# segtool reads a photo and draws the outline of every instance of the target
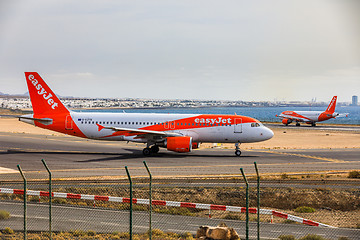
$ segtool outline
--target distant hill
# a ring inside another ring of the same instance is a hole
[[[29,97],[29,92],[27,92],[23,94],[5,94],[7,93],[0,92],[0,96],[3,97]]]

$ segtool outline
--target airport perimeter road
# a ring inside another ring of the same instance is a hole
[[[82,208],[71,206],[54,206],[52,214],[53,218],[53,231],[68,231],[76,229],[87,230],[93,230],[97,232],[104,232],[109,233],[116,232],[128,232],[129,228],[129,212],[94,208]],[[245,238],[245,225],[244,221],[217,219],[183,216],[177,216],[153,213],[152,219],[152,227],[160,229],[165,232],[183,233],[188,232],[195,234],[199,226],[205,225],[212,226],[216,226],[221,222],[225,222],[227,226],[232,227],[237,231],[241,238]],[[319,235],[327,239],[337,239],[342,236],[352,239],[356,239],[360,234],[360,230],[356,229],[332,228],[327,228],[315,227],[298,224],[279,224],[261,223],[261,239],[275,239],[280,235],[293,235],[297,238],[310,234],[314,234]],[[33,231],[48,231],[48,205],[28,203],[28,230]],[[0,208],[10,212],[12,217],[7,220],[0,221],[0,228],[9,227],[20,232],[23,228],[23,212],[22,203],[16,202],[0,202]],[[134,212],[133,217],[133,229],[134,233],[145,233],[148,229],[149,225],[147,212]],[[256,238],[257,230],[256,223],[251,222],[249,232],[251,238]]]
[[[220,176],[240,176],[239,167],[244,168],[246,174],[255,174],[254,164],[256,160],[261,174],[270,173],[274,174],[291,173],[318,173],[334,171],[346,171],[360,168],[360,149],[294,150],[244,150],[241,157],[235,157],[233,149],[197,149],[190,153],[175,153],[161,149],[159,153],[147,158],[142,155],[143,144],[127,144],[123,142],[110,142],[89,140],[66,136],[48,136],[24,134],[0,133],[0,173],[13,173],[16,178],[20,177],[16,167],[19,163],[29,179],[48,176],[41,162],[44,158],[52,171],[54,178],[84,178],[106,176],[121,176],[126,177],[124,166],[128,166],[132,176],[148,176],[142,161],[146,160],[154,177],[166,177],[175,176],[179,177]],[[0,174],[0,178],[11,176],[8,174]]]

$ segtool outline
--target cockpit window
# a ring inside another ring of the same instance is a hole
[[[258,123],[251,123],[251,127],[260,127],[260,124]]]

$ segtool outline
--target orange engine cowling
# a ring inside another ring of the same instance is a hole
[[[196,142],[192,142],[192,149],[196,149],[199,148],[200,144],[201,143]]]
[[[293,121],[290,119],[284,118],[282,121],[282,123],[286,125],[291,123]]]
[[[190,152],[192,149],[192,137],[187,137],[168,137],[167,140],[167,150],[173,151],[176,152]]]

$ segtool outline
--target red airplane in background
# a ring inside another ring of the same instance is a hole
[[[296,126],[300,126],[300,122],[304,122],[313,126],[316,126],[316,122],[319,122],[327,120],[333,118],[345,116],[347,117],[347,113],[340,114],[335,112],[336,103],[337,99],[337,96],[334,96],[329,104],[327,108],[324,112],[320,111],[285,111],[280,114],[275,116],[278,117],[282,119],[282,123],[286,125],[286,126],[292,122],[296,122]]]

